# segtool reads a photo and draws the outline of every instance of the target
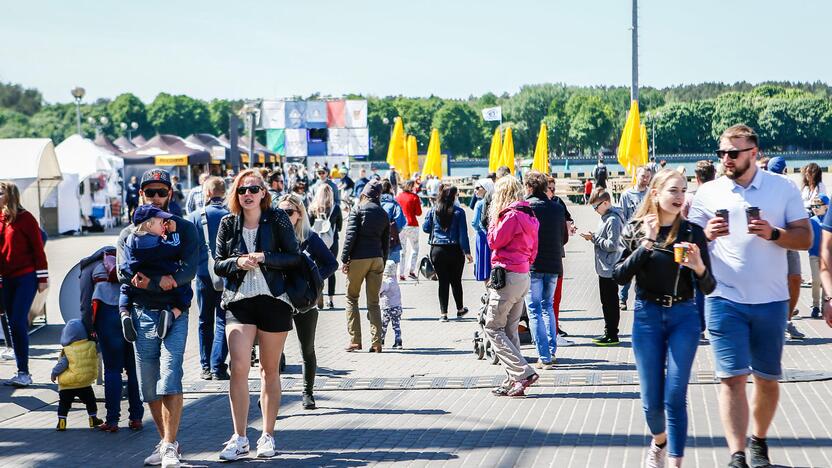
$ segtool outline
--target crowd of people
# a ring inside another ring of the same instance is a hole
[[[355,181],[337,165],[313,167],[311,178],[304,167],[244,170],[229,179],[206,175],[186,196],[168,172],[154,168],[128,184],[129,225],[121,231],[116,248],[103,248],[82,260],[82,319],[68,322],[61,337],[62,354],[51,375],[60,390],[57,430],[65,430],[67,411],[76,397],[86,404],[90,426],[108,432],[118,432],[123,379],[126,374],[130,430],[141,430],[146,403],[161,439],[145,463],[173,467],[181,463],[177,435],[183,407],[183,364],[191,301],[197,300],[200,374],[204,380],[228,380],[233,433],[218,458],[232,461],[248,454],[249,377],[253,345],[259,348],[262,430],[255,449],[259,458],[275,455],[274,430],[281,399],[280,363],[288,333],[296,329],[303,362],[303,408],[315,410],[314,387],[317,366],[315,338],[319,309],[333,308],[338,267],[345,274],[347,352],[403,348],[401,282],[415,280],[425,262],[437,276],[438,321],[449,322],[451,294],[457,319],[468,314],[462,284],[466,263],[473,263],[474,278],[482,284],[485,304],[482,317],[485,334],[507,375],[491,393],[500,397],[522,397],[544,370],[554,369],[558,347],[573,345],[559,323],[567,242],[578,232],[566,203],[555,194],[556,179],[533,170],[517,178],[507,166],[475,181],[470,225],[457,187],[433,177],[402,180],[393,167],[385,178],[361,168]],[[735,125],[719,138],[719,170],[708,160],[695,165],[696,193],[682,172],[650,164],[637,169],[634,186],[617,197],[607,187],[609,174],[601,161],[586,188],[586,201],[600,218],[597,229],[578,234],[593,246],[604,330],[593,342],[600,347],[620,345],[620,311],[628,309],[630,284],[635,283],[632,342],[646,422],[653,437],[645,461],[646,467],[681,466],[687,438],[687,387],[697,349],[707,329],[720,386],[720,410],[734,468],[747,467],[746,439],[751,422],[750,465],[768,466],[767,434],[778,403],[784,341],[802,336],[790,322],[801,286],[798,251],[808,251],[811,268],[812,318],[824,318],[832,327],[832,304],[823,292],[832,290],[832,215],[827,215],[829,202],[817,163],[805,166],[801,188],[782,175],[786,160],[761,158],[756,134],[750,127]],[[28,367],[28,312],[37,291],[49,285],[44,237],[34,217],[20,205],[20,193],[13,183],[0,182],[0,280],[5,341],[12,344],[18,371],[7,383],[24,388],[33,382]],[[98,352],[103,359],[106,415],[99,419],[91,386],[98,373]],[[527,317],[537,359],[531,364],[520,351],[519,323]],[[370,329],[370,341],[364,341],[359,310],[363,287]],[[427,235],[430,253],[419,261],[419,235]],[[753,374],[754,391],[749,404],[745,381]],[[394,339],[384,341],[389,327]],[[469,226],[474,234],[472,253]]]

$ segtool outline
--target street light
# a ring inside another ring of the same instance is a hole
[[[81,134],[80,107],[80,103],[85,94],[85,89],[81,87],[77,86],[70,91],[75,100],[76,106],[76,114],[77,132],[80,136]]]
[[[129,126],[125,122],[121,122],[120,127],[122,131],[127,131],[128,135],[128,139],[132,141],[132,131],[134,131],[138,129],[138,125],[136,122],[132,122]]]
[[[96,135],[102,132],[102,128],[103,128],[109,125],[109,120],[107,116],[102,116],[97,120],[91,116],[87,120],[88,124],[94,127],[96,131]]]

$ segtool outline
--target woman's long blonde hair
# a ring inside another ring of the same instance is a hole
[[[10,181],[0,181],[0,188],[5,194],[5,204],[2,209],[2,211],[7,219],[7,222],[10,224],[14,222],[18,214],[22,209],[20,202],[20,193],[16,184]]]
[[[334,195],[332,189],[328,184],[324,183],[316,191],[314,198],[310,204],[309,211],[312,215],[317,215],[322,214],[329,216],[334,204]]]
[[[299,243],[305,242],[308,238],[311,230],[310,222],[306,210],[302,201],[296,194],[287,194],[282,196],[278,200],[278,207],[280,203],[286,202],[292,205],[293,209],[297,211],[300,215],[300,218],[297,224],[293,226],[296,237]]]
[[[650,214],[658,216],[661,209],[658,203],[658,199],[654,194],[662,191],[672,179],[677,179],[686,184],[687,182],[684,176],[676,170],[666,169],[658,172],[653,178],[643,201],[633,219],[634,221],[643,222],[644,217]],[[678,235],[681,223],[684,218],[680,210],[672,224],[671,230],[663,244],[664,247],[671,245],[675,242]]]
[[[497,223],[500,212],[511,204],[524,198],[524,188],[517,178],[511,175],[507,175],[497,180],[495,185],[489,209],[489,218],[491,223]]]

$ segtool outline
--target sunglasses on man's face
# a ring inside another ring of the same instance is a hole
[[[754,146],[743,149],[735,150],[716,150],[715,152],[718,158],[722,159],[727,155],[730,159],[734,160],[738,158],[740,153],[751,150],[756,147]]]
[[[810,208],[815,209],[820,209],[824,207],[826,205],[820,204],[815,204],[810,206],[812,207]]]
[[[165,188],[161,188],[157,189],[144,189],[143,192],[144,196],[150,198],[157,197],[166,198],[169,194],[169,190]]]
[[[261,188],[261,187],[256,185],[254,186],[242,186],[237,188],[236,193],[239,195],[243,195],[247,192],[251,193],[252,194],[256,194],[260,192]]]

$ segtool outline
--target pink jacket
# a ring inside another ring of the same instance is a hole
[[[492,223],[487,234],[488,244],[492,251],[491,261],[492,267],[501,266],[510,272],[519,273],[528,273],[536,257],[538,249],[538,233],[539,223],[529,205],[526,201],[519,201],[513,203],[499,213],[498,221]]]

